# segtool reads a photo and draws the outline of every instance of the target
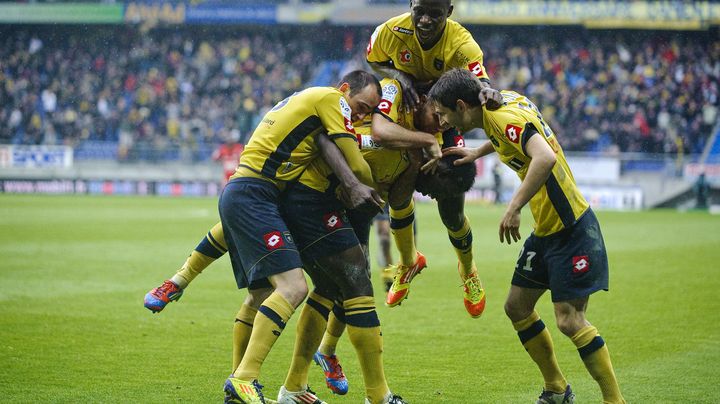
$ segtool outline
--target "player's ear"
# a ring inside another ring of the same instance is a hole
[[[460,112],[464,112],[467,107],[467,105],[462,99],[458,99],[457,101],[456,99],[456,111]]]
[[[337,88],[343,93],[347,93],[350,87],[349,83],[345,82],[344,82]]]
[[[454,9],[454,7],[452,3],[451,3],[448,9],[447,16],[445,17],[449,18],[451,16]]]

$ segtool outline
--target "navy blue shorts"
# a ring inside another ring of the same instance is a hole
[[[323,193],[299,183],[293,183],[288,186],[282,197],[281,212],[299,250],[304,258],[320,258],[334,255],[359,244],[349,218],[342,204],[335,196],[328,193]]]
[[[555,234],[539,238],[532,233],[527,239],[517,261],[511,285],[527,288],[542,289],[550,289],[553,303],[586,297],[599,290],[608,290],[609,276],[607,255],[599,224],[593,211],[589,207],[576,224]]]
[[[224,189],[219,200],[219,212],[236,281],[239,288],[249,287],[253,289],[270,286],[269,276],[302,267],[299,251],[280,213],[280,190],[270,182],[253,178],[239,178],[230,181]]]

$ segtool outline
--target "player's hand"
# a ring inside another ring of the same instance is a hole
[[[501,243],[506,242],[509,244],[519,241],[521,237],[519,230],[521,214],[519,210],[508,209],[505,213],[500,223],[499,230],[499,238]]]
[[[490,87],[485,87],[480,90],[479,96],[480,104],[488,110],[493,111],[499,109],[503,105],[504,101],[502,95],[499,91],[494,89]]]
[[[410,112],[415,110],[420,101],[418,94],[414,87],[414,82],[413,78],[409,75],[403,72],[398,71],[398,72],[395,78],[400,84],[402,88],[403,93],[402,102],[403,103],[402,107],[405,112]]]
[[[442,158],[443,154],[438,143],[434,141],[433,145],[428,147],[424,149],[428,159],[427,161],[420,169],[423,173],[428,174],[434,174],[436,170],[440,160]]]
[[[455,166],[474,162],[478,158],[475,152],[476,149],[471,148],[467,147],[451,147],[442,150],[442,156],[451,155],[455,155],[461,157],[453,162]]]
[[[380,196],[378,192],[373,188],[361,183],[358,184],[358,185],[349,189],[343,187],[340,196],[341,202],[349,209],[361,209],[373,212],[380,213],[383,209],[385,202]]]

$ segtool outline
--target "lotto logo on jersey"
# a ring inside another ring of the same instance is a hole
[[[281,234],[279,231],[275,231],[265,234],[263,237],[266,247],[270,250],[274,250],[284,246],[284,242]]]
[[[412,59],[412,55],[410,51],[406,49],[400,52],[400,62],[405,64],[410,63]]]
[[[393,104],[390,100],[382,99],[377,108],[382,112],[386,114],[388,114],[389,113],[391,109]]]
[[[397,26],[394,26],[392,30],[396,32],[399,32],[407,35],[411,35],[415,32],[414,31],[409,29]]]
[[[339,212],[332,212],[323,216],[324,223],[327,230],[335,230],[341,227],[343,223],[340,216]]]
[[[571,271],[575,274],[579,274],[584,273],[590,270],[590,264],[588,256],[575,256],[572,260],[573,267]]]
[[[505,134],[508,139],[509,140],[514,143],[519,143],[521,132],[522,134],[522,128],[514,125],[508,124],[505,129]]]
[[[482,64],[481,63],[476,61],[477,62],[470,63],[468,66],[468,70],[472,72],[475,76],[480,77],[482,77],[484,73]]]

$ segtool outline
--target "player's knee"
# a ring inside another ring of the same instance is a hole
[[[533,307],[527,307],[519,302],[514,300],[509,299],[505,302],[504,309],[506,314],[509,319],[513,322],[521,321],[525,319],[531,315],[533,311]]]
[[[565,335],[570,337],[574,336],[577,332],[585,326],[585,321],[576,316],[570,315],[556,315],[556,323],[559,330]]]
[[[273,292],[273,288],[262,288],[260,289],[252,289],[248,290],[248,294],[245,299],[244,304],[256,309],[259,308],[263,301]]]

